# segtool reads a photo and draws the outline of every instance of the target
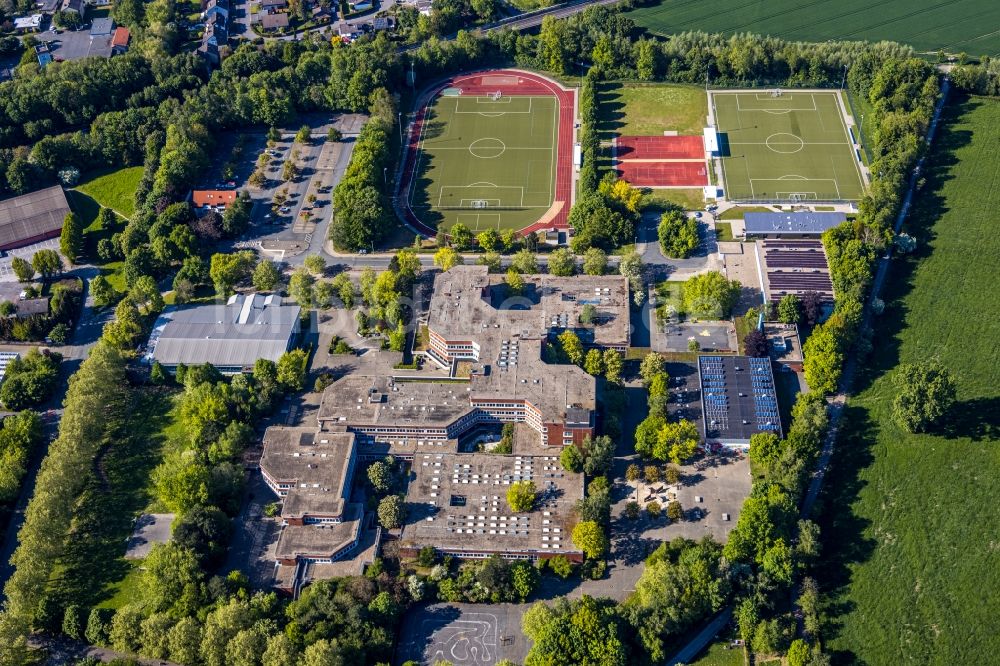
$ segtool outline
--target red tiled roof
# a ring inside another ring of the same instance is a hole
[[[235,201],[238,193],[234,190],[194,190],[192,193],[192,202],[195,207],[199,207],[221,205],[227,206]]]
[[[124,27],[117,27],[114,32],[112,43],[112,47],[127,47],[130,39],[130,33],[128,29]]]

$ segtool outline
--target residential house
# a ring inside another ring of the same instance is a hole
[[[274,13],[261,16],[260,23],[262,29],[266,31],[288,28],[289,24],[289,15],[286,13]]]
[[[123,54],[127,52],[130,40],[130,33],[128,29],[122,26],[120,26],[115,29],[111,44],[112,44],[113,55]]]
[[[17,32],[38,32],[40,29],[43,16],[40,12],[26,17],[19,17],[14,19],[14,27]]]
[[[235,190],[192,190],[192,205],[196,208],[214,208],[219,207],[224,208],[236,201],[239,193]]]

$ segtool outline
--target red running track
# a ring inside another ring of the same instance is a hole
[[[615,165],[620,177],[634,186],[643,187],[702,187],[709,184],[706,167],[703,162],[623,162]]]
[[[511,70],[492,70],[458,76],[442,81],[422,97],[423,104],[416,113],[408,140],[408,151],[402,174],[399,193],[400,209],[408,223],[426,235],[433,236],[438,232],[422,222],[409,207],[417,162],[423,123],[428,105],[446,88],[460,88],[463,95],[484,95],[501,91],[505,96],[530,96],[551,95],[557,98],[559,106],[556,177],[554,202],[563,202],[562,208],[549,220],[537,222],[520,230],[521,234],[554,227],[567,229],[572,187],[572,162],[574,121],[575,113],[573,92],[562,88],[556,83],[536,74]]]
[[[665,160],[688,159],[705,159],[705,148],[702,136],[622,136],[617,139],[616,146],[616,155],[618,159],[661,159]]]

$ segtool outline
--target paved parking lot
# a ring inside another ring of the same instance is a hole
[[[435,604],[422,608],[416,608],[407,613],[401,629],[396,663],[401,664],[409,660],[424,664],[434,664],[445,660],[456,666],[491,666],[504,659],[522,664],[528,652],[528,640],[523,634],[520,627],[521,618],[528,605],[506,604]]]
[[[349,162],[356,136],[367,117],[359,114],[347,114],[338,116],[322,115],[306,116],[305,121],[312,129],[312,139],[308,145],[295,145],[299,157],[294,161],[300,173],[288,183],[282,179],[283,164],[292,156],[295,129],[285,128],[281,139],[270,149],[269,160],[264,172],[267,180],[262,187],[247,187],[247,180],[254,170],[259,155],[267,149],[264,134],[248,134],[241,162],[234,177],[237,189],[247,189],[254,203],[250,230],[234,246],[258,249],[275,260],[299,264],[306,255],[322,251],[332,213],[332,190]],[[272,201],[279,190],[286,195],[286,207],[277,213],[271,210]],[[220,175],[222,165],[229,157],[229,149],[221,148],[216,152],[220,157],[211,171]],[[344,137],[342,141],[330,142],[325,138],[330,127],[336,127]],[[210,178],[206,185],[211,186],[215,181]],[[308,201],[311,195],[316,197],[314,201]]]
[[[30,262],[33,255],[38,251],[42,249],[51,249],[59,251],[59,238],[54,238],[24,247],[3,252],[0,258],[0,282],[18,282],[11,268],[11,262],[14,257],[21,257]]]

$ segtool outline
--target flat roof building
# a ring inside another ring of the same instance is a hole
[[[782,431],[770,359],[741,356],[707,356],[700,356],[698,365],[702,404],[704,416],[703,431],[706,442],[747,448],[751,436],[761,432],[772,432],[781,437]]]
[[[422,547],[433,546],[439,553],[467,559],[484,558],[496,554],[512,559],[545,559],[560,554],[573,561],[581,561],[584,554],[572,543],[573,507],[584,495],[584,476],[563,470],[557,455],[541,456],[500,455],[484,453],[431,453],[418,454],[413,461],[411,478],[406,495],[408,514],[400,535],[400,552],[406,556],[416,556]],[[508,505],[506,493],[511,484],[522,480],[534,481],[539,498],[531,512],[513,512]]]
[[[91,23],[90,36],[93,37],[110,37],[114,28],[114,21],[110,18],[103,17],[93,19]]]
[[[59,236],[66,216],[71,211],[61,185],[57,185],[5,200],[0,202],[0,250],[14,249]]]
[[[220,303],[167,310],[157,319],[150,338],[147,362],[157,361],[172,373],[182,363],[189,366],[210,363],[224,374],[234,374],[251,369],[258,359],[276,360],[292,347],[300,329],[299,317],[301,310],[297,304],[285,304],[279,295],[241,294],[232,296],[224,305]]]
[[[816,238],[829,229],[838,226],[847,220],[846,215],[841,212],[825,212],[804,211],[800,212],[749,212],[744,214],[745,238]]]
[[[265,482],[282,502],[282,527],[274,551],[278,567],[300,568],[306,565],[333,563],[352,553],[361,540],[364,512],[362,504],[350,502],[357,455],[354,436],[349,433],[318,432],[316,428],[271,427],[265,432],[260,467]],[[278,571],[275,578],[280,581],[289,577]]]

